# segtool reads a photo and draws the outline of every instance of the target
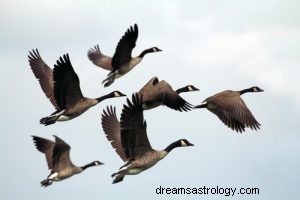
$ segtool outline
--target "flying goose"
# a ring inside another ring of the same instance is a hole
[[[122,181],[125,175],[136,175],[153,166],[167,155],[171,151],[176,147],[193,146],[190,142],[185,139],[181,139],[171,144],[164,149],[159,151],[152,148],[147,137],[146,126],[146,121],[144,120],[142,104],[141,98],[136,94],[132,96],[132,103],[127,98],[127,105],[123,106],[120,122],[118,121],[115,108],[111,106],[104,110],[102,117],[102,127],[108,140],[117,153],[125,163],[116,173],[112,174],[113,179],[114,177],[113,183],[117,183]]]
[[[69,155],[70,153],[70,146],[61,139],[55,135],[55,142],[47,139],[35,136],[32,136],[35,145],[38,151],[45,154],[46,160],[48,165],[48,169],[52,171],[50,173],[46,180],[41,181],[41,186],[47,187],[47,186],[51,185],[53,181],[60,181],[82,172],[86,169],[93,166],[103,165],[104,163],[98,161],[94,161],[81,167],[75,166],[70,159]]]
[[[115,91],[103,96],[96,98],[90,98],[84,97],[81,91],[80,87],[80,83],[79,79],[72,66],[68,54],[63,55],[63,57],[60,57],[56,64],[53,71],[42,59],[37,49],[29,53],[29,63],[33,72],[35,76],[39,81],[40,85],[42,89],[53,105],[55,107],[56,111],[48,117],[45,117],[40,120],[40,124],[49,125],[54,123],[57,121],[63,121],[70,120],[77,117],[83,113],[91,107],[96,105],[102,101],[106,99],[116,97],[127,96],[118,91]]]
[[[100,48],[99,50],[99,45],[95,45],[94,48],[90,48],[87,54],[89,59],[96,65],[102,68],[110,71],[106,79],[103,80],[102,84],[106,87],[110,86],[114,81],[116,79],[122,76],[127,73],[132,69],[138,64],[140,63],[144,56],[148,53],[158,52],[161,51],[159,48],[155,47],[150,48],[143,51],[136,57],[132,57],[132,50],[136,45],[136,41],[138,37],[138,27],[135,23],[134,26],[130,26],[120,40],[117,46],[114,54],[112,58],[101,53]]]
[[[181,97],[178,94],[182,92],[198,91],[199,89],[191,85],[186,86],[175,91],[172,88],[167,82],[163,80],[159,81],[157,77],[152,77],[154,78],[150,79],[138,93],[139,97],[143,96],[143,108],[144,110],[151,109],[157,107],[161,105],[165,105],[172,109],[179,111],[187,111],[191,109],[192,105],[186,101]]]
[[[196,106],[193,108],[206,108],[216,115],[217,115],[220,120],[227,126],[233,130],[241,133],[248,127],[255,130],[260,129],[260,124],[254,117],[240,96],[241,95],[248,92],[261,92],[265,91],[255,86],[250,88],[238,91],[227,90],[216,94],[204,100],[201,105]]]

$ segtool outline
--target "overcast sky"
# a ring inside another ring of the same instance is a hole
[[[50,1],[24,0],[20,1],[0,0],[0,54],[1,127],[2,131],[1,148],[1,181],[0,198],[7,200],[30,199],[108,199],[127,198],[136,199],[272,199],[299,199],[300,157],[299,133],[300,99],[299,85],[300,63],[300,2],[295,0],[235,1],[146,1],[81,1],[54,0]],[[208,96],[227,89],[239,90],[256,85],[262,88],[265,92],[242,95],[244,100],[262,126],[259,132],[248,130],[243,134],[237,134],[222,124],[213,114],[206,110],[196,110],[185,113],[176,112],[165,107],[160,107],[143,113],[147,122],[148,136],[153,148],[162,149],[177,139],[186,138],[196,146],[176,149],[154,167],[136,176],[127,176],[122,183],[113,185],[110,175],[118,170],[123,163],[113,150],[103,134],[100,118],[103,109],[108,105],[117,106],[117,114],[120,115],[125,98],[112,99],[103,102],[72,121],[59,123],[46,127],[39,124],[39,119],[52,113],[55,110],[43,93],[28,64],[27,57],[29,50],[37,47],[43,59],[52,67],[56,60],[65,53],[69,53],[72,64],[80,79],[83,94],[88,97],[97,97],[117,89],[130,96],[154,76],[168,81],[175,89],[190,84],[200,88],[199,92],[181,94],[191,104],[198,104]],[[93,65],[87,58],[87,50],[97,43],[104,54],[112,55],[119,40],[129,26],[135,23],[139,25],[139,35],[133,55],[137,55],[144,49],[155,46],[163,50],[159,53],[146,55],[142,63],[128,74],[118,80],[110,87],[104,89],[101,83],[108,72]],[[35,149],[30,134],[52,139],[55,134],[72,146],[71,157],[74,164],[83,165],[94,160],[105,162],[104,166],[91,168],[82,173],[62,182],[56,183],[46,189],[40,187],[40,181],[46,178],[49,173],[44,156]],[[167,187],[256,187],[260,189],[260,195],[236,195],[232,198],[221,195],[158,195],[154,192],[158,186]]]

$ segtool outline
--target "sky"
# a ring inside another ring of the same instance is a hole
[[[300,2],[295,0],[239,1],[235,0],[223,1],[181,1],[177,0],[155,1],[123,1],[101,0],[81,1],[56,0],[48,1],[26,0],[0,0],[0,71],[1,111],[0,124],[2,132],[1,147],[0,198],[5,200],[66,198],[71,199],[93,198],[102,199],[130,198],[135,199],[266,199],[299,199],[300,157],[299,133],[300,99],[299,85],[300,63],[300,14],[298,10]],[[116,106],[118,117],[126,98],[117,98],[104,101],[72,121],[58,123],[45,127],[39,124],[39,119],[54,112],[54,108],[43,93],[29,66],[27,57],[29,50],[39,48],[40,54],[45,62],[52,67],[58,58],[65,53],[69,53],[72,64],[79,77],[83,94],[88,97],[98,97],[117,89],[129,96],[137,91],[154,76],[167,81],[175,89],[190,84],[200,88],[199,92],[186,93],[181,96],[194,105],[199,104],[207,97],[226,89],[239,90],[253,86],[258,86],[266,92],[242,95],[244,100],[256,118],[262,125],[258,132],[247,129],[243,134],[235,133],[221,123],[216,116],[206,110],[194,110],[185,113],[177,112],[162,106],[158,108],[144,112],[149,140],[154,149],[163,149],[177,139],[186,138],[196,146],[175,149],[166,158],[150,169],[136,176],[127,176],[122,183],[113,184],[110,176],[123,164],[106,139],[101,126],[101,114],[104,108],[109,105]],[[112,55],[119,40],[129,26],[135,23],[139,25],[139,35],[133,55],[137,55],[146,48],[157,46],[162,52],[146,55],[141,63],[129,73],[119,79],[109,88],[103,88],[101,82],[108,72],[93,65],[87,58],[87,50],[98,43],[101,51],[108,55]],[[91,168],[80,174],[46,188],[40,187],[40,181],[46,178],[49,173],[44,156],[36,150],[31,139],[31,135],[53,139],[52,135],[59,136],[72,147],[70,155],[74,164],[82,165],[98,159],[106,165]],[[228,197],[223,194],[195,195],[155,194],[158,187],[170,188],[181,187],[200,188],[205,187],[259,188],[259,194],[246,195],[238,194]]]

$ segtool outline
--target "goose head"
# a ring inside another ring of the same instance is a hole
[[[150,53],[162,51],[162,50],[157,47],[152,47],[150,48],[145,50],[137,57],[143,58],[145,54],[146,55],[148,53]]]
[[[94,161],[92,162],[94,166],[104,165],[105,164],[99,161]]]
[[[101,165],[105,164],[99,161],[94,161],[81,167],[82,170],[86,170],[88,168]]]
[[[167,147],[166,147],[164,151],[166,151],[168,153],[174,149],[174,148],[181,147],[193,146],[195,145],[191,143],[186,139],[181,139],[179,140],[178,140],[172,143]]]
[[[149,49],[151,52],[156,52],[163,51],[157,47],[153,47]]]
[[[184,92],[199,91],[199,89],[192,85],[187,85],[187,86],[177,89],[176,91],[178,94]]]
[[[177,141],[180,142],[180,146],[179,147],[193,146],[195,145],[191,143],[186,139],[181,139]]]
[[[254,86],[240,91],[239,92],[241,95],[249,92],[261,92],[265,91],[260,88],[256,86]]]
[[[126,95],[122,93],[119,91],[114,91],[106,95],[102,96],[98,98],[96,98],[96,102],[95,105],[106,99],[111,98],[126,96]]]
[[[119,91],[114,91],[110,93],[111,97],[118,97],[127,96]]]
[[[263,92],[264,90],[256,86],[254,86],[250,88],[252,91],[253,92]]]

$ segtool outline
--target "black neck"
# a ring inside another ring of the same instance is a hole
[[[150,53],[154,52],[153,51],[151,47],[150,49],[147,49],[142,52],[138,57],[143,58],[145,54]]]
[[[195,108],[207,108],[207,103],[203,103],[205,104],[201,104],[194,107]]]
[[[179,141],[177,141],[172,143],[163,150],[166,151],[168,153],[174,149],[174,148],[179,147],[181,146],[181,142]]]
[[[246,89],[239,91],[240,95],[241,95],[248,92],[253,92],[253,89],[251,88],[247,88],[249,89]]]
[[[87,169],[87,168],[95,166],[95,163],[93,162],[90,163],[85,165],[81,167],[83,171],[84,170]]]
[[[176,90],[177,95],[178,94],[182,93],[183,92],[187,92],[189,90],[185,87],[183,87]]]
[[[110,98],[114,97],[113,93],[111,93],[97,98],[96,99],[99,103],[104,100]]]

